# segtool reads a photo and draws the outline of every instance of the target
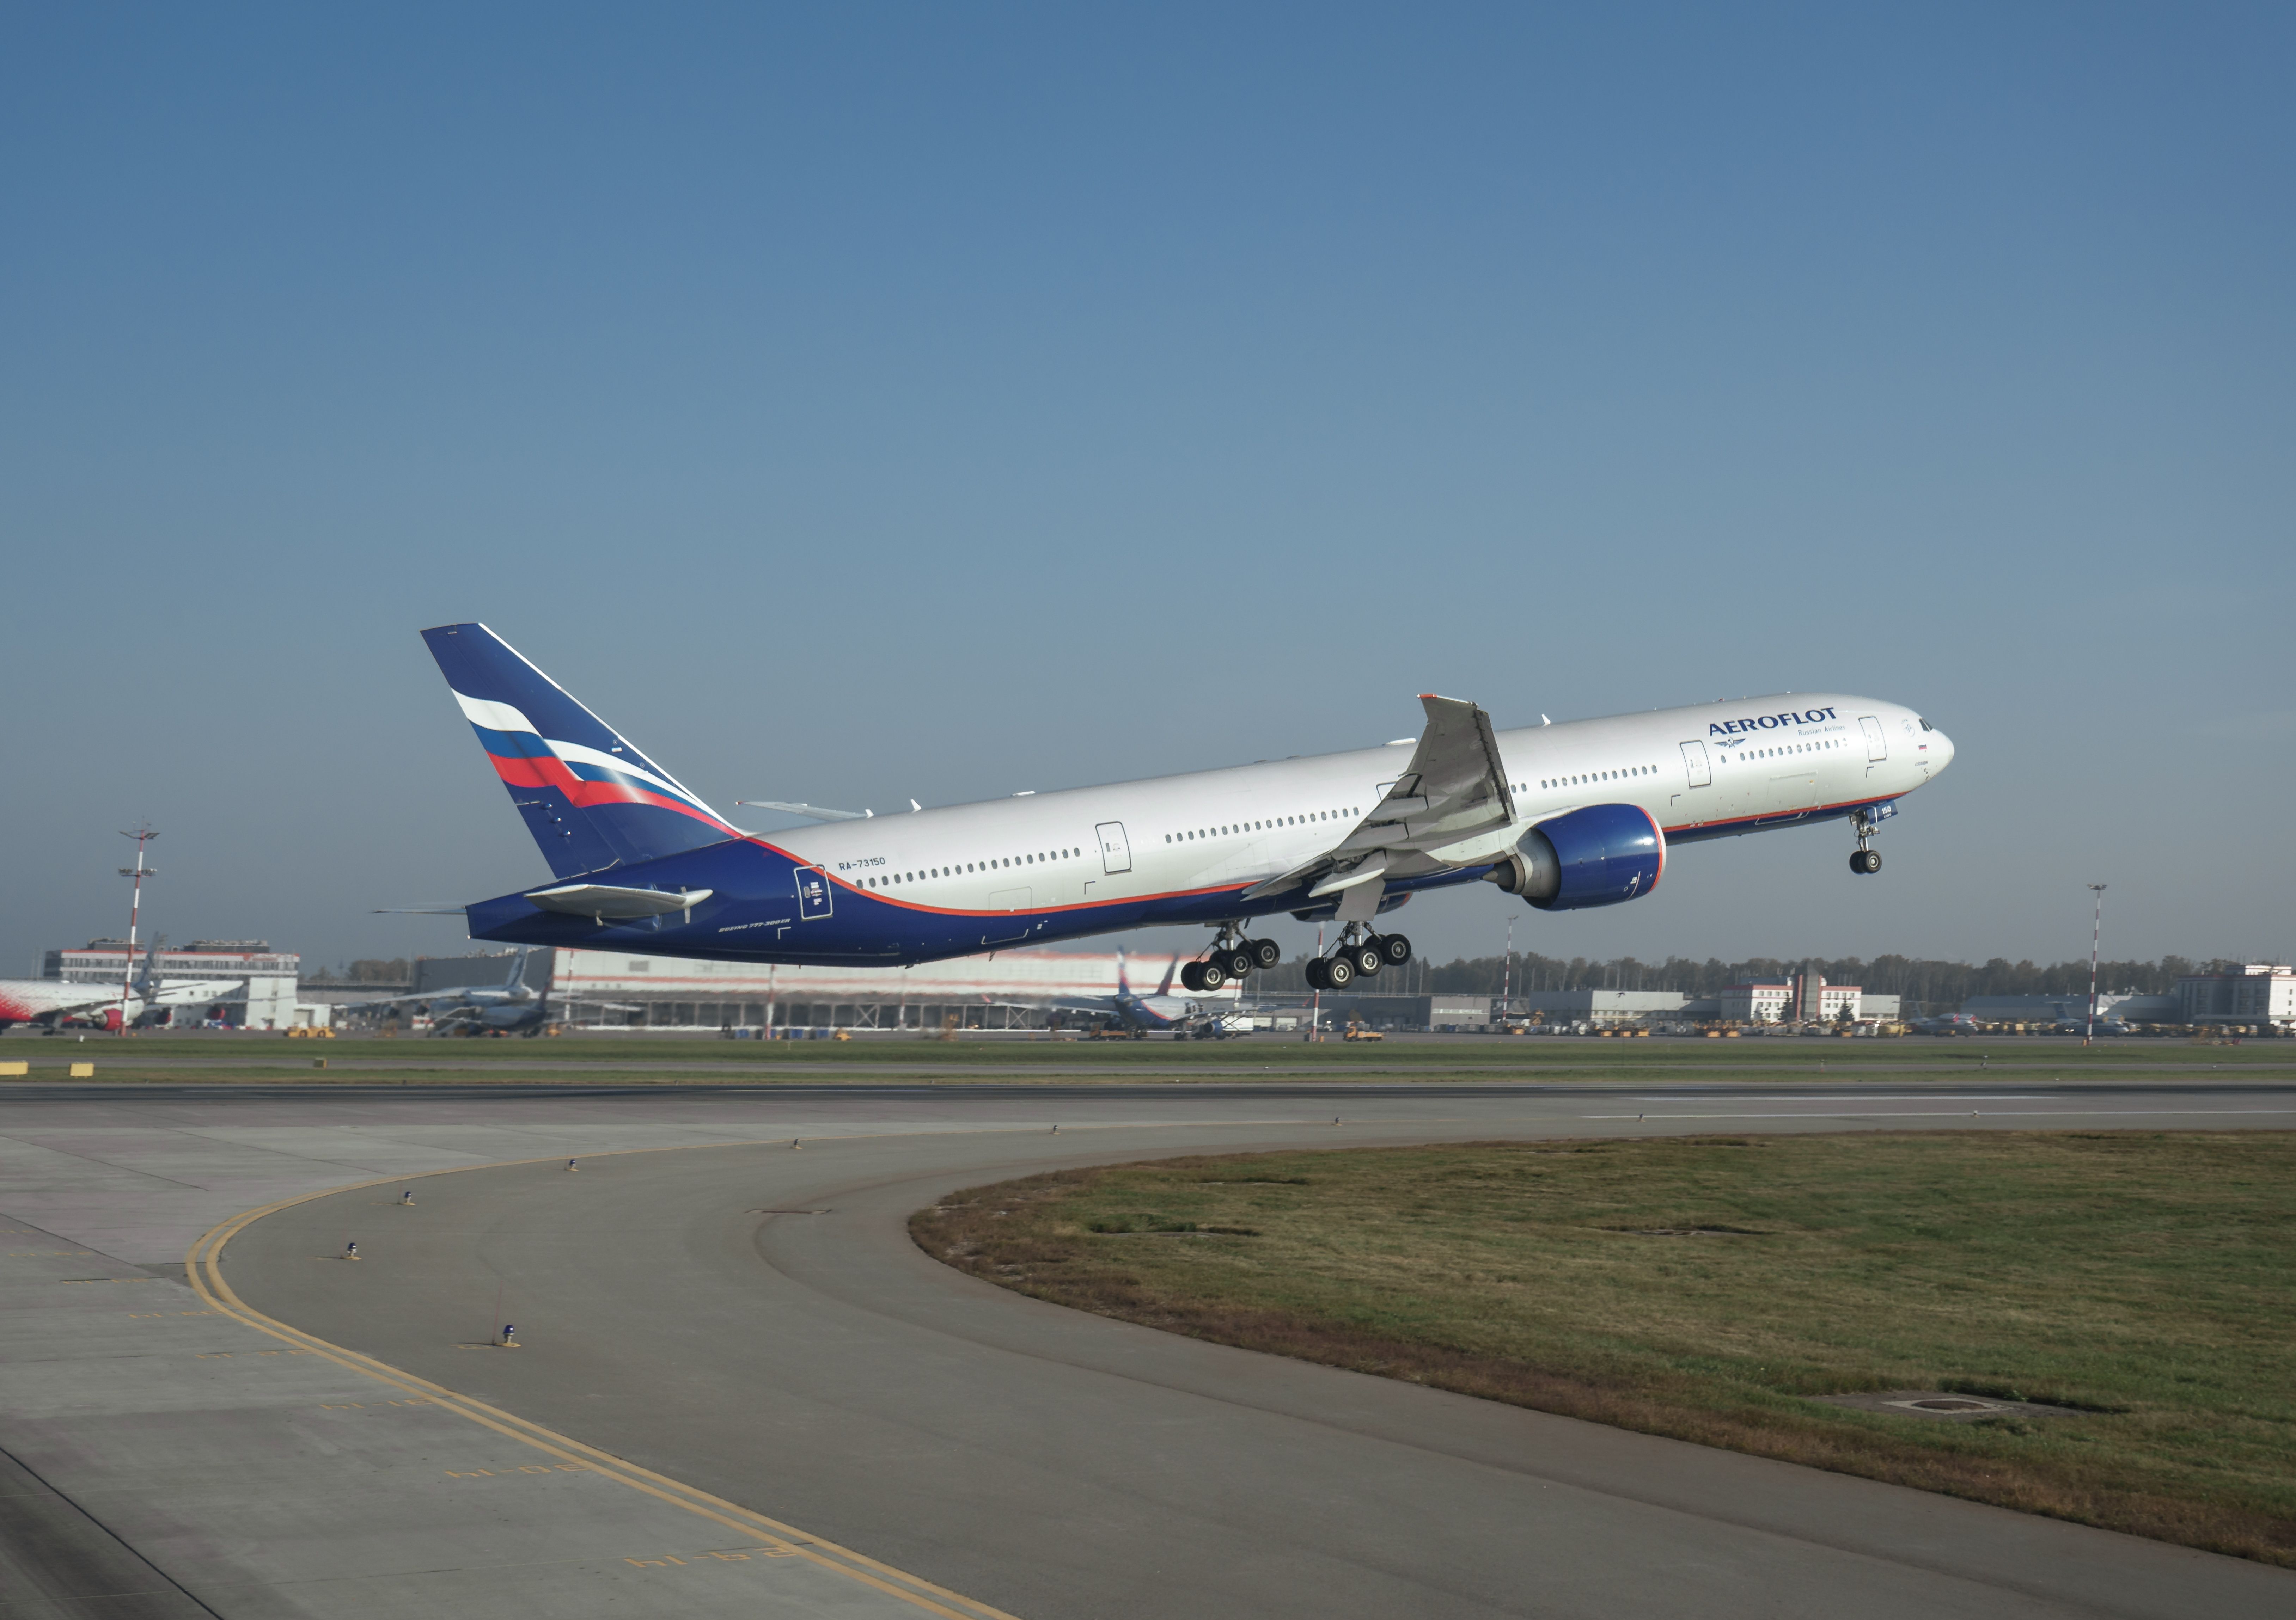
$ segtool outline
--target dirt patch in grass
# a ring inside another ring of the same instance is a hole
[[[956,1195],[912,1218],[919,1245],[952,1266],[1047,1300],[1176,1332],[2285,1565],[2296,1555],[2296,1133],[1972,1133],[1503,1143],[1192,1158],[1041,1175]],[[1947,1389],[2077,1409],[2040,1425],[1975,1425],[1833,1406],[1815,1396],[1905,1388]]]

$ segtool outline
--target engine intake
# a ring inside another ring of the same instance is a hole
[[[1664,834],[1654,817],[1637,806],[1612,804],[1588,806],[1540,823],[1524,835],[1513,853],[1493,864],[1485,880],[1543,910],[1560,911],[1619,904],[1648,894],[1662,875],[1666,855]]]

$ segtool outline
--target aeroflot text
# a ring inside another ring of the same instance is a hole
[[[1734,733],[1795,725],[1816,724],[1835,718],[1835,709],[1829,708],[1823,709],[1760,716],[1710,724],[1710,735]]]

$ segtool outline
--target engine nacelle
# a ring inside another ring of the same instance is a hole
[[[1520,840],[1514,852],[1494,864],[1485,879],[1544,911],[1570,910],[1617,904],[1648,894],[1662,875],[1666,855],[1664,833],[1653,816],[1637,806],[1611,804],[1588,806],[1538,824]]]

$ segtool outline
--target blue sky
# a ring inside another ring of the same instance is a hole
[[[2120,954],[2288,953],[2293,860],[2279,819],[2296,791],[2290,514],[2296,507],[2291,12],[2273,7],[1135,7],[10,9],[0,38],[0,516],[16,768],[1,778],[0,972],[123,920],[120,826],[161,826],[151,919],[173,937],[259,935],[323,959],[467,949],[451,920],[368,916],[373,905],[482,897],[544,875],[414,632],[483,618],[709,798],[927,805],[1365,744],[1414,731],[1421,690],[1476,699],[1504,725],[1780,690],[1845,689],[1916,704],[1956,737],[1960,761],[1891,826],[1880,879],[1852,879],[1838,829],[1689,849],[1647,902],[1521,925],[1517,943],[1553,953],[2079,955],[2091,881],[2108,881]],[[1480,888],[1414,903],[1404,920],[1439,954],[1496,950],[1510,903]]]

